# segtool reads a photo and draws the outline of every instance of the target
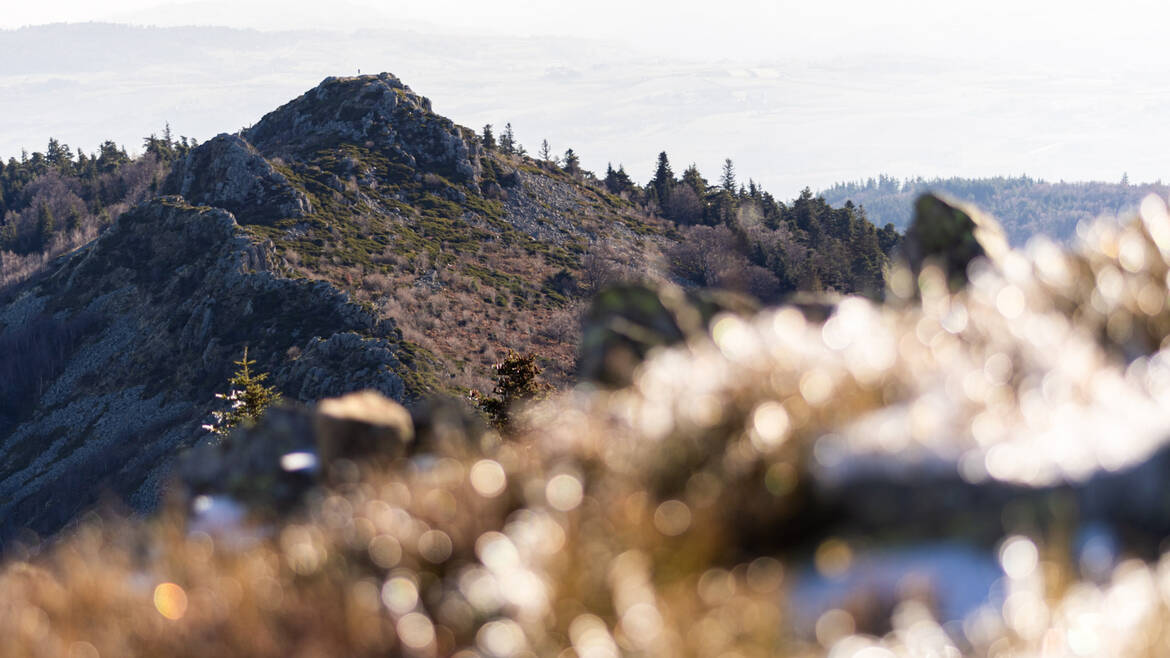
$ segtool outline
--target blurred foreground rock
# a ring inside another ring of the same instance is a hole
[[[314,405],[288,404],[269,410],[257,426],[241,428],[222,441],[210,437],[187,454],[180,467],[180,477],[191,495],[226,495],[264,510],[286,511],[298,502],[311,487],[330,481],[333,467],[343,460],[352,468],[354,461],[388,462],[406,455],[412,446],[415,436],[410,412],[396,402],[374,391],[367,390],[321,401]]]
[[[913,221],[901,243],[901,254],[914,276],[918,276],[928,263],[941,268],[951,289],[956,291],[968,283],[968,266],[977,259],[986,259],[998,263],[1009,249],[1002,229],[996,221],[972,206],[939,195],[925,194],[916,201]]]

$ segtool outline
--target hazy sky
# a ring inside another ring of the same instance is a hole
[[[556,0],[351,0],[328,2],[317,0],[235,0],[229,3],[140,0],[3,0],[0,26],[10,27],[51,22],[101,20],[148,20],[157,24],[210,24],[252,28],[381,27],[428,23],[445,29],[487,31],[520,35],[575,35],[593,38],[613,38],[668,54],[760,58],[830,50],[844,55],[875,51],[1058,63],[1101,61],[1139,64],[1163,60],[1167,52],[1164,35],[1170,24],[1170,4],[1160,0],[887,0],[881,3],[870,0],[593,0],[589,2]]]
[[[89,150],[108,137],[133,147],[165,121],[201,140],[248,124],[328,76],[389,70],[435,102],[435,110],[469,127],[514,121],[520,139],[533,151],[546,136],[558,152],[572,145],[588,168],[603,172],[607,162],[623,163],[638,181],[649,178],[657,151],[667,149],[678,169],[693,161],[710,177],[717,176],[723,157],[733,157],[740,172],[781,196],[884,173],[900,176],[977,176],[1024,173],[1052,180],[1168,179],[1170,79],[1170,3],[1145,0],[988,0],[788,1],[504,0],[496,2],[457,0],[208,0],[161,3],[156,0],[0,0],[0,29],[52,22],[110,21],[143,25],[217,25],[268,31],[296,29],[312,31],[296,35],[186,35],[191,41],[158,44],[149,34],[120,61],[111,60],[121,42],[92,41],[88,55],[74,55],[82,43],[31,44],[17,33],[0,34],[13,45],[0,53],[0,156],[41,148],[49,135]]]

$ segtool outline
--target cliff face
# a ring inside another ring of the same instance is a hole
[[[152,507],[176,450],[194,442],[203,434],[200,425],[246,344],[277,387],[293,398],[310,399],[371,387],[400,400],[405,394],[391,325],[376,320],[329,284],[282,278],[273,273],[271,248],[248,237],[227,211],[189,205],[177,197],[161,197],[127,214],[97,240],[66,259],[49,278],[27,289],[0,311],[0,344],[25,347],[6,354],[8,370],[29,375],[23,387],[10,386],[4,401],[7,435],[0,443],[0,532],[28,525],[39,532],[52,531],[107,487],[138,509]],[[44,362],[45,344],[52,343],[53,361]],[[34,326],[38,335],[24,335]]]

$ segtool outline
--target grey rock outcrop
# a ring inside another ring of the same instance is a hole
[[[299,400],[315,400],[337,396],[353,390],[352,380],[360,380],[369,388],[396,399],[404,399],[405,393],[402,380],[392,369],[398,365],[393,349],[382,339],[365,337],[353,332],[336,333],[328,338],[317,337],[311,340],[297,359],[279,368],[275,374],[278,381],[287,381],[292,388],[291,393]]]
[[[432,112],[430,100],[416,94],[396,77],[387,72],[378,75],[341,78],[328,77],[317,87],[263,117],[257,124],[243,133],[244,138],[266,156],[302,158],[324,148],[331,148],[342,142],[362,146],[388,156],[391,161],[438,174],[458,183],[476,184],[481,170],[479,160],[480,146],[475,134]]]
[[[184,158],[177,162],[164,187],[167,193],[181,195],[192,204],[218,207],[229,211],[242,221],[249,223],[268,223],[278,219],[302,217],[312,212],[312,205],[307,195],[296,189],[284,175],[239,136],[222,134],[196,148]]]

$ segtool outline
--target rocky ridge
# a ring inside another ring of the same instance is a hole
[[[26,290],[0,311],[0,340],[35,318],[42,318],[46,340],[57,330],[87,317],[85,332],[73,339],[57,368],[30,361],[26,367],[39,370],[40,384],[14,416],[0,447],[0,534],[23,525],[43,533],[54,529],[108,487],[140,510],[154,505],[176,452],[201,438],[201,424],[246,344],[278,388],[294,399],[312,399],[370,387],[398,400],[406,397],[393,327],[377,320],[327,283],[287,279],[274,274],[271,247],[246,236],[229,212],[189,205],[177,197],[161,197],[124,215],[96,241],[65,259],[50,277]]]

